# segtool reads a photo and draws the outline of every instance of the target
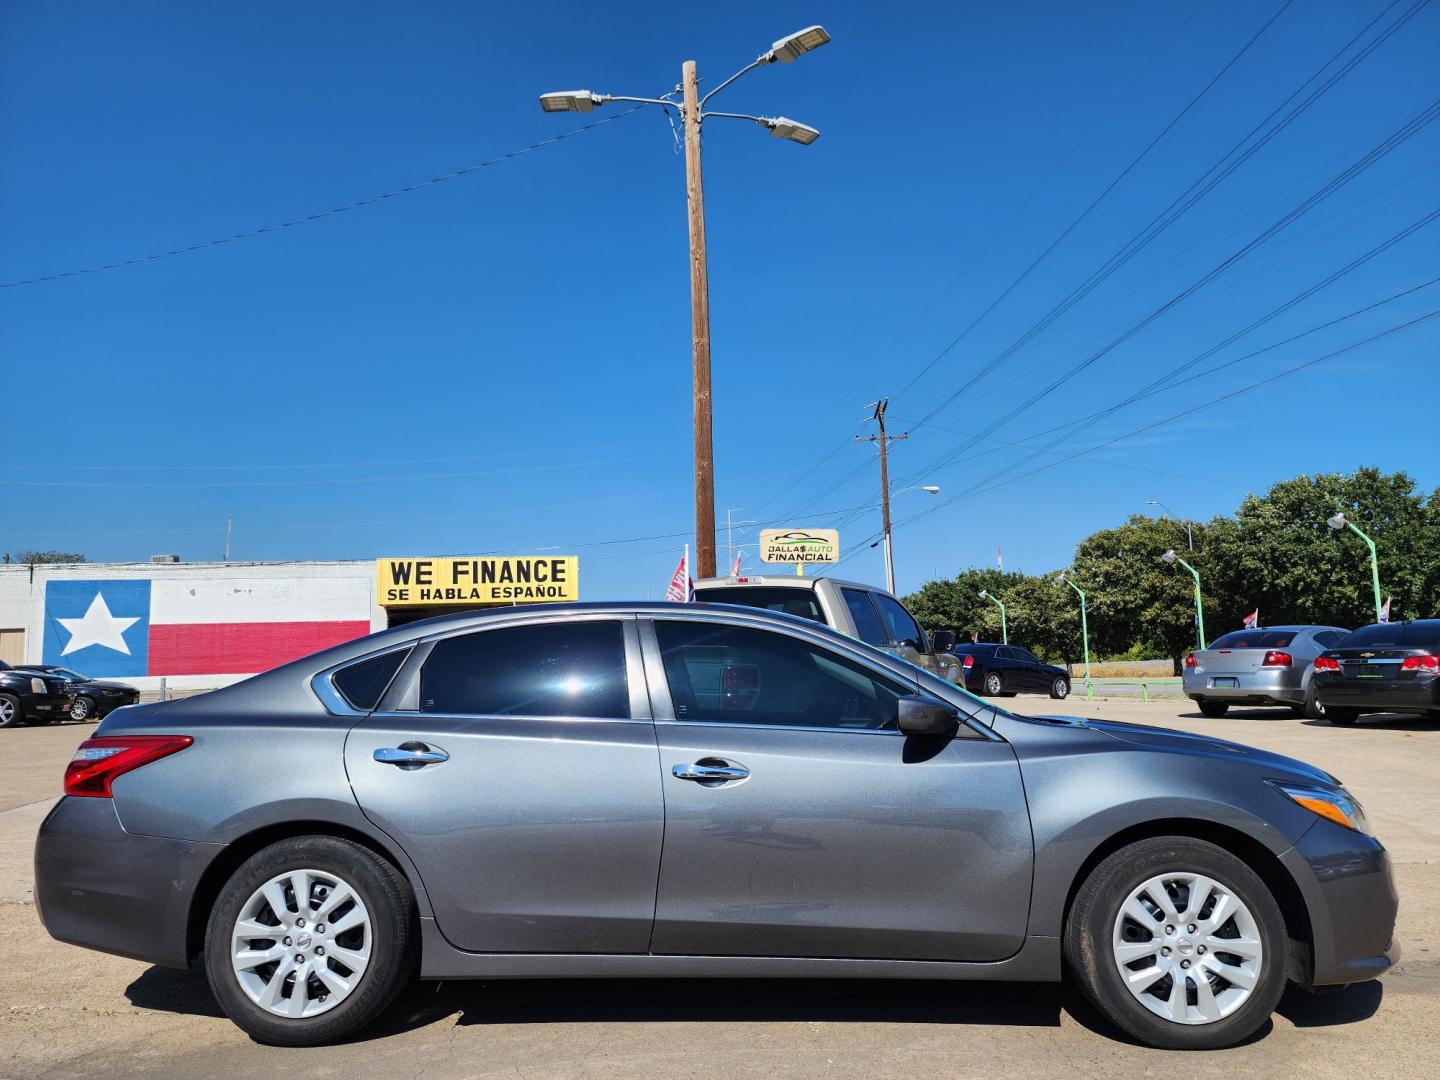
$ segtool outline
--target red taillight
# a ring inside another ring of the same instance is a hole
[[[194,741],[192,737],[175,735],[98,737],[82,742],[65,770],[64,791],[69,796],[110,798],[112,782],[119,776],[190,746]]]
[[[1197,667],[1198,663],[1197,659],[1193,653],[1185,655],[1184,666],[1187,668],[1193,669]]]
[[[1314,668],[1317,672],[1322,671],[1327,671],[1340,672],[1340,666],[1336,659],[1324,656],[1319,656],[1314,661]]]
[[[1292,657],[1289,653],[1278,650],[1267,651],[1262,662],[1262,666],[1267,667],[1290,667],[1292,664]]]
[[[962,665],[963,669],[968,672],[974,665],[974,655],[966,655],[963,660]]]
[[[1407,656],[1402,662],[1401,671],[1407,671],[1440,672],[1440,656],[1434,655]]]

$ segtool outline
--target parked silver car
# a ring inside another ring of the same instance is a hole
[[[1197,1049],[1235,1044],[1266,1023],[1289,979],[1311,987],[1370,980],[1395,962],[1396,896],[1388,857],[1350,793],[1319,768],[1234,744],[1119,723],[1012,715],[904,661],[807,619],[715,604],[595,604],[501,609],[413,623],[358,640],[204,696],[113,711],[67,767],[64,796],[42,824],[35,851],[36,906],[57,939],[168,966],[202,962],[219,1006],[258,1041],[303,1046],[347,1037],[382,1012],[408,980],[561,977],[841,977],[1057,981],[1066,970],[1110,1022],[1154,1046]]]
[[[1184,693],[1196,702],[1203,716],[1223,717],[1232,705],[1288,705],[1299,717],[1324,718],[1324,706],[1315,697],[1313,660],[1323,652],[1336,646],[1350,631],[1332,626],[1276,626],[1235,631],[1216,638],[1207,649],[1189,653],[1184,662],[1182,680]]]

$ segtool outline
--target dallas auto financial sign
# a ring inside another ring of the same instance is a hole
[[[376,597],[383,607],[426,605],[560,602],[578,600],[578,556],[552,557],[472,557],[382,558],[376,561]]]

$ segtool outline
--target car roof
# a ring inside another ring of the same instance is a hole
[[[887,590],[878,586],[820,575],[802,577],[791,574],[778,573],[763,575],[744,575],[740,578],[722,577],[699,579],[695,581],[695,589],[724,587],[741,588],[754,585],[812,589],[818,581],[829,581],[838,586],[847,587],[888,594]]]

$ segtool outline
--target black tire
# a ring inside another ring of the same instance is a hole
[[[1142,840],[1117,850],[1094,868],[1077,893],[1065,926],[1064,951],[1069,971],[1086,997],[1109,1021],[1136,1040],[1161,1049],[1190,1050],[1217,1049],[1235,1045],[1256,1032],[1270,1017],[1287,984],[1288,940],[1283,916],[1270,890],[1245,863],[1218,846],[1190,837],[1166,836]],[[1249,997],[1227,1016],[1209,1023],[1189,1024],[1170,1021],[1148,1010],[1125,986],[1112,950],[1114,929],[1120,908],[1130,894],[1150,878],[1173,870],[1207,875],[1234,892],[1254,916],[1264,950],[1259,977]]]
[[[1294,717],[1303,719],[1308,717],[1308,713],[1305,705],[1289,705],[1288,707]]]
[[[1328,706],[1325,711],[1325,719],[1333,726],[1351,726],[1356,723],[1360,714],[1359,710],[1355,708]]]
[[[94,703],[88,698],[81,696],[77,696],[72,703],[67,713],[73,721],[86,722],[91,719],[95,711]]]
[[[1310,719],[1328,719],[1328,713],[1326,706],[1318,700],[1313,681],[1307,688],[1303,710],[1303,715]]]
[[[1071,686],[1069,679],[1064,676],[1057,676],[1053,681],[1050,688],[1050,697],[1053,699],[1064,699],[1068,697],[1070,692]]]
[[[985,677],[983,684],[984,688],[983,692],[989,696],[999,696],[1003,693],[1004,685],[1003,679],[999,672],[990,672]]]
[[[19,699],[11,694],[0,694],[0,728],[7,728],[20,725],[24,720]]]
[[[414,974],[419,954],[418,925],[414,899],[405,878],[391,865],[366,848],[348,840],[324,836],[304,836],[281,841],[262,849],[243,863],[219,891],[207,925],[204,959],[209,986],[228,1017],[258,1042],[280,1046],[314,1046],[342,1040],[372,1021],[391,1004]],[[354,990],[340,1003],[314,1017],[294,1019],[276,1016],[259,1007],[243,990],[230,963],[230,935],[243,906],[260,887],[286,871],[312,869],[338,876],[357,892],[371,918],[372,934],[370,960]]]
[[[1196,700],[1197,707],[1204,717],[1217,718],[1225,716],[1229,708],[1229,703],[1202,698]]]

